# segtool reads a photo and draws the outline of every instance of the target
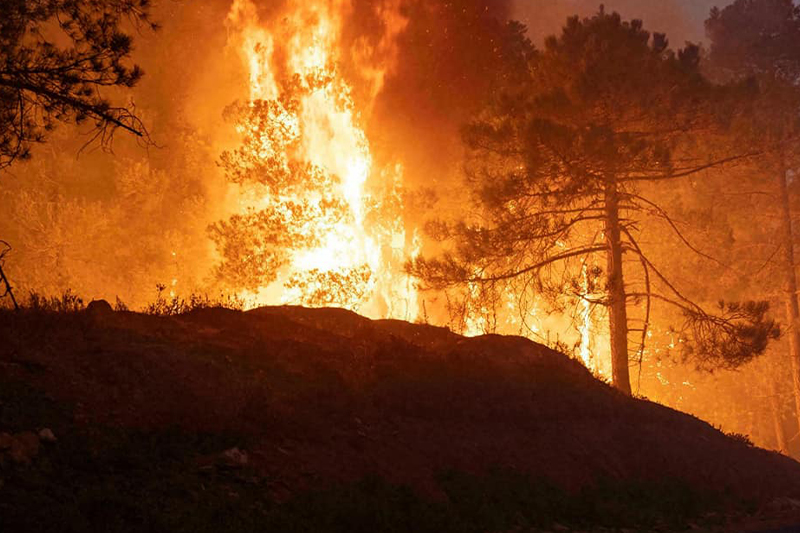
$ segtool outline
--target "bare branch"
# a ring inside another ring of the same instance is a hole
[[[684,245],[699,256],[711,261],[721,266],[726,269],[730,270],[732,268],[713,257],[701,251],[691,244],[685,236],[684,236],[675,223],[666,211],[658,205],[640,195],[632,193],[626,193],[627,196],[637,199],[651,206],[661,218],[665,220]]]
[[[751,158],[758,156],[763,155],[764,151],[758,151],[736,156],[732,156],[689,168],[677,169],[677,171],[672,171],[666,174],[661,173],[655,174],[630,175],[618,181],[625,182],[658,181],[676,179],[693,175],[709,169],[721,166],[726,164]]]

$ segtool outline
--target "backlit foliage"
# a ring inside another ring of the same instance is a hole
[[[0,168],[6,167],[18,158],[29,158],[32,144],[43,142],[54,127],[60,122],[89,123],[95,137],[108,147],[115,130],[121,128],[146,139],[146,132],[132,104],[116,106],[100,91],[111,86],[132,87],[141,79],[142,69],[129,63],[133,40],[123,25],[156,27],[149,19],[150,1],[145,0],[5,0],[0,5]]]

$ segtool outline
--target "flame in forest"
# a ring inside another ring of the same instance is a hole
[[[396,39],[407,22],[400,13],[400,0],[376,2],[374,8],[383,22],[383,35],[344,46],[343,31],[354,0],[287,0],[278,8],[271,7],[270,21],[262,21],[254,0],[234,0],[228,19],[231,42],[243,60],[249,77],[248,98],[252,105],[260,101],[279,102],[288,79],[303,86],[297,107],[277,105],[274,118],[281,135],[300,147],[290,155],[324,171],[324,186],[333,188],[333,199],[313,184],[293,197],[260,194],[256,188],[243,196],[242,211],[252,208],[278,212],[283,219],[293,218],[292,205],[337,202],[346,207],[346,217],[330,218],[320,206],[316,217],[303,219],[302,234],[315,236],[314,246],[297,246],[274,282],[242,297],[252,305],[291,304],[344,307],[374,318],[388,317],[414,320],[420,315],[420,302],[414,282],[403,270],[405,262],[421,253],[421,236],[404,221],[402,164],[376,165],[364,125],[393,62],[397,61]],[[541,342],[568,344],[592,371],[598,371],[599,360],[592,355],[591,339],[598,334],[588,302],[580,308],[578,328],[567,316],[540,314],[536,300],[531,310],[518,302],[518,296],[510,287],[497,301],[487,302],[478,284],[469,284],[461,324],[456,325],[463,335],[476,336],[491,332],[527,335]],[[266,159],[282,148],[265,136],[263,143],[253,148],[257,156]],[[359,103],[353,99],[353,83],[341,74],[344,61],[359,74]],[[259,124],[239,124],[240,132],[258,130]]]
[[[580,307],[579,312],[580,321],[578,327],[580,334],[580,345],[579,354],[585,366],[590,369],[595,370],[596,363],[591,350],[592,330],[592,310],[589,298],[590,287],[589,286],[589,276],[587,267],[584,263],[582,267],[581,279],[583,295],[579,304]]]
[[[363,125],[365,118],[354,102],[351,84],[339,73],[343,54],[348,53],[367,85],[365,93],[373,100],[379,92],[393,56],[393,40],[405,24],[399,13],[399,3],[387,2],[376,8],[385,22],[385,34],[376,44],[357,43],[357,50],[343,50],[340,43],[345,18],[352,8],[350,0],[290,0],[269,23],[260,22],[257,6],[250,0],[235,0],[229,14],[229,28],[234,28],[241,55],[249,71],[249,102],[280,100],[283,80],[292,79],[303,86],[296,109],[284,109],[279,119],[282,134],[298,141],[299,153],[291,156],[309,163],[331,178],[324,183],[333,191],[330,195],[322,194],[311,185],[293,198],[278,198],[273,195],[264,195],[256,201],[258,209],[287,211],[281,214],[290,219],[294,214],[281,206],[301,204],[317,206],[322,214],[324,206],[334,203],[343,207],[344,215],[336,218],[319,216],[304,220],[303,234],[313,237],[314,245],[295,250],[273,284],[261,288],[252,300],[255,305],[283,303],[344,307],[372,317],[390,317],[414,320],[418,313],[417,292],[413,282],[403,271],[405,261],[419,253],[420,241],[416,231],[407,229],[403,216],[403,167],[397,163],[380,169],[376,166]],[[266,138],[257,156],[268,157],[275,148]],[[370,111],[371,101],[364,104],[366,113]]]

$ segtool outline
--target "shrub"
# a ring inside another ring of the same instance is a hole
[[[162,284],[157,284],[157,296],[154,302],[147,305],[143,311],[147,314],[158,316],[171,316],[180,315],[192,311],[200,309],[220,308],[236,310],[242,310],[244,307],[244,300],[236,295],[229,295],[221,294],[216,298],[211,298],[206,294],[192,293],[188,298],[184,298],[178,295],[173,295],[165,296],[166,285]]]
[[[86,306],[83,299],[71,291],[71,289],[68,289],[59,296],[45,296],[34,291],[30,291],[26,300],[22,302],[21,306],[24,310],[43,313],[74,313],[84,310]]]

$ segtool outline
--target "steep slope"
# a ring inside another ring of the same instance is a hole
[[[434,502],[451,498],[446,472],[478,479],[499,472],[513,472],[574,494],[603,482],[652,487],[672,483],[734,502],[748,501],[758,508],[780,498],[800,498],[800,463],[728,437],[702,421],[647,401],[627,398],[591,376],[578,362],[523,338],[494,336],[463,338],[444,329],[395,321],[372,321],[343,310],[278,307],[242,312],[210,308],[172,317],[150,316],[95,307],[90,311],[68,314],[0,313],[0,364],[7,380],[28,384],[65,408],[63,417],[46,421],[58,435],[96,427],[157,433],[167,431],[224,435],[248,455],[247,468],[268,482],[268,491],[275,501],[286,501],[303,492],[377,476],[390,484],[410,487]],[[214,454],[207,450],[191,458],[203,469]],[[0,433],[24,429],[0,420]]]

